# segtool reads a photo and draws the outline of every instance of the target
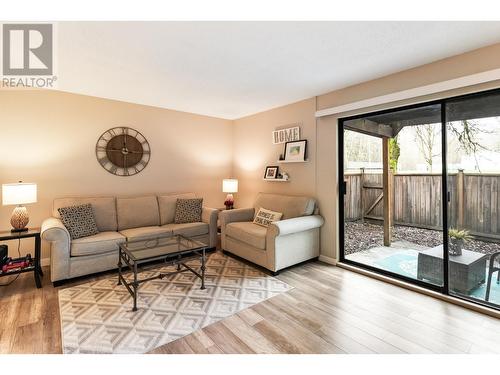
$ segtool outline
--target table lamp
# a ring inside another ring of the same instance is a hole
[[[29,230],[26,226],[29,221],[29,217],[27,209],[24,204],[36,203],[37,199],[37,185],[34,183],[26,183],[18,182],[20,183],[2,184],[2,205],[16,205],[12,213],[11,219],[10,221],[13,228],[11,232],[20,232]]]
[[[224,193],[228,193],[225,200],[224,205],[225,205],[227,210],[233,209],[234,201],[233,193],[237,193],[238,191],[238,180],[236,179],[224,179],[223,182],[223,191]]]

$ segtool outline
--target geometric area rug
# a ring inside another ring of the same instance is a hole
[[[123,285],[117,285],[117,275],[60,290],[58,294],[63,348],[63,353],[145,353],[155,348],[184,336],[267,299],[292,289],[289,285],[251,266],[218,252],[208,255],[206,266],[205,290],[200,290],[201,280],[189,272],[172,275],[161,280],[151,280],[140,285],[138,296],[138,311],[132,312],[132,298]],[[174,271],[174,266],[157,267],[140,273],[140,279],[155,275],[160,272]],[[200,262],[192,259],[188,264],[195,268],[199,268]],[[125,278],[131,278],[131,274],[127,272]]]

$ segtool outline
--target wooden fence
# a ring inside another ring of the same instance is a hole
[[[500,174],[464,173],[460,172],[448,174],[448,189],[450,193],[450,201],[448,207],[449,223],[451,227],[467,229],[475,236],[487,239],[500,239]],[[442,229],[442,181],[441,174],[417,173],[400,173],[393,175],[392,183],[393,191],[393,223],[431,229]],[[368,171],[362,170],[358,172],[346,173],[347,191],[345,197],[345,219],[350,221],[359,220],[383,220],[383,202],[382,175],[381,171]]]

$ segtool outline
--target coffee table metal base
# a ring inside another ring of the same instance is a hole
[[[124,285],[133,298],[133,307],[132,311],[137,311],[137,301],[139,285],[145,282],[157,279],[162,279],[171,275],[186,272],[191,272],[199,278],[201,279],[201,290],[206,289],[205,284],[206,256],[205,249],[201,249],[193,252],[195,255],[185,258],[179,256],[175,259],[170,259],[172,260],[165,259],[161,266],[166,264],[168,265],[177,266],[177,270],[172,272],[160,273],[156,276],[140,279],[138,277],[140,270],[137,262],[132,261],[120,248],[119,254],[118,271],[118,285]],[[198,272],[184,262],[191,260],[194,258],[200,258],[201,262],[200,272]],[[129,282],[124,278],[122,267],[124,262],[133,273],[133,281]]]

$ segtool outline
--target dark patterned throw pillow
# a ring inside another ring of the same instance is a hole
[[[176,206],[174,222],[177,224],[199,222],[201,222],[202,208],[203,198],[186,199],[182,199],[178,198],[176,204]]]
[[[62,222],[67,229],[72,240],[88,236],[94,235],[99,233],[95,220],[91,204],[84,204],[82,205],[72,206],[59,208],[58,211],[61,217]]]

